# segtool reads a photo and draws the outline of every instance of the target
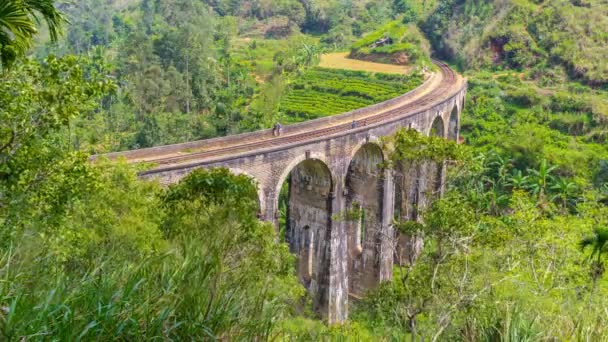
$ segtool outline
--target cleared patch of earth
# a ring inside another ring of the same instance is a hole
[[[338,52],[334,53],[321,54],[319,67],[337,69],[342,69],[360,71],[394,74],[407,74],[412,67],[400,65],[386,64],[352,59],[348,58],[348,52]]]

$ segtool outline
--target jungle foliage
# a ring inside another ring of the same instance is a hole
[[[605,266],[608,248],[608,134],[605,49],[607,7],[604,1],[383,1],[249,0],[171,1],[56,1],[57,13],[51,1],[0,1],[0,238],[0,335],[3,340],[121,340],[182,339],[277,340],[461,340],[468,341],[603,340],[608,334]],[[140,168],[101,159],[89,161],[89,154],[204,138],[272,126],[275,122],[327,115],[390,98],[420,84],[420,75],[392,76],[314,68],[322,50],[368,49],[371,42],[388,33],[403,38],[394,46],[384,46],[370,53],[420,49],[428,59],[424,34],[437,55],[461,67],[470,84],[461,123],[462,145],[404,130],[384,142],[390,160],[384,165],[442,163],[449,165],[445,196],[418,209],[421,221],[394,220],[401,234],[425,240],[414,261],[394,267],[394,280],[370,291],[361,301],[351,302],[350,322],[330,327],[308,310],[306,293],[295,277],[295,262],[286,245],[276,242],[274,228],[258,220],[258,194],[251,179],[220,170],[194,172],[178,184],[166,188],[137,178]],[[326,107],[321,111],[306,105],[309,96],[325,99]]]
[[[275,243],[273,227],[257,219],[257,193],[251,179],[221,170],[195,172],[178,185],[163,189],[156,183],[138,180],[135,169],[130,166],[101,160],[91,163],[83,152],[74,149],[70,141],[73,119],[94,113],[102,98],[116,89],[111,78],[90,66],[87,60],[70,56],[61,58],[48,57],[44,62],[22,61],[3,74],[0,90],[1,121],[0,220],[2,241],[0,256],[0,334],[3,340],[43,339],[80,340],[112,338],[143,340],[162,338],[179,339],[227,336],[238,339],[269,339],[277,320],[289,316],[304,293],[293,274],[293,259],[286,246]]]
[[[541,78],[547,75],[556,75],[562,82],[567,76],[581,80],[589,84],[600,86],[608,83],[608,68],[604,59],[608,46],[608,9],[604,0],[567,1],[556,0],[542,1],[455,1],[441,1],[435,10],[421,25],[434,47],[442,56],[452,58],[464,67],[473,68],[495,67],[522,69],[532,69],[536,78]]]

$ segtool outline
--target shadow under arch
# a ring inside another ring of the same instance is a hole
[[[428,132],[428,136],[443,137],[445,137],[445,124],[443,119],[441,115],[437,115],[433,121],[430,127]]]
[[[448,123],[448,130],[447,139],[454,141],[458,141],[459,135],[459,126],[460,128],[459,122],[460,120],[458,107],[455,104],[450,114],[449,120]]]
[[[419,197],[419,207],[424,208],[435,198],[441,194],[443,186],[444,172],[444,164],[430,161],[426,161],[421,166],[421,178],[423,178],[423,182],[424,195]],[[446,138],[445,123],[441,115],[439,115],[434,119],[429,132],[429,136],[444,138]]]
[[[324,165],[330,177],[332,190],[333,192],[335,185],[335,181],[334,177],[329,168],[327,162],[322,154],[313,153],[309,156],[303,154],[293,159],[289,163],[284,169],[279,177],[274,190],[274,194],[271,200],[272,205],[278,205],[281,190],[285,182],[287,182],[296,166],[307,160],[316,160]]]
[[[296,271],[298,278],[307,289],[312,298],[313,308],[316,312],[324,313],[328,312],[330,252],[332,216],[332,195],[334,187],[333,177],[327,164],[320,159],[312,158],[295,159],[286,169],[279,185],[279,190],[277,196],[277,208],[284,209],[285,220],[280,229],[280,235],[284,234],[285,241],[288,245],[290,250],[297,258]],[[283,220],[279,220],[281,226]]]
[[[423,170],[423,174],[426,179],[426,189],[424,198],[425,202],[424,208],[428,203],[441,194],[443,188],[444,172],[445,167],[444,163],[427,162],[422,166]],[[445,123],[441,115],[438,115],[433,122],[428,136],[432,136],[446,138]]]
[[[345,179],[346,199],[346,208],[349,212],[346,221],[348,256],[349,294],[359,297],[364,295],[366,291],[373,288],[379,283],[380,265],[380,248],[383,217],[382,219],[384,190],[383,163],[385,159],[384,154],[378,143],[368,142],[358,148],[351,159]]]

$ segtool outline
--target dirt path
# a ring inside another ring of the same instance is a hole
[[[407,74],[412,67],[396,65],[371,62],[347,58],[349,52],[338,52],[336,53],[330,53],[321,55],[319,66],[326,68],[341,69],[361,71],[386,73],[393,74]]]

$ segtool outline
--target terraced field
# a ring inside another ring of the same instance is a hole
[[[402,94],[420,85],[423,81],[422,76],[416,74],[406,75],[400,75],[322,68],[314,68],[306,72],[293,83],[287,94],[281,101],[280,110],[286,116],[285,123],[293,123],[346,112],[384,101]]]

